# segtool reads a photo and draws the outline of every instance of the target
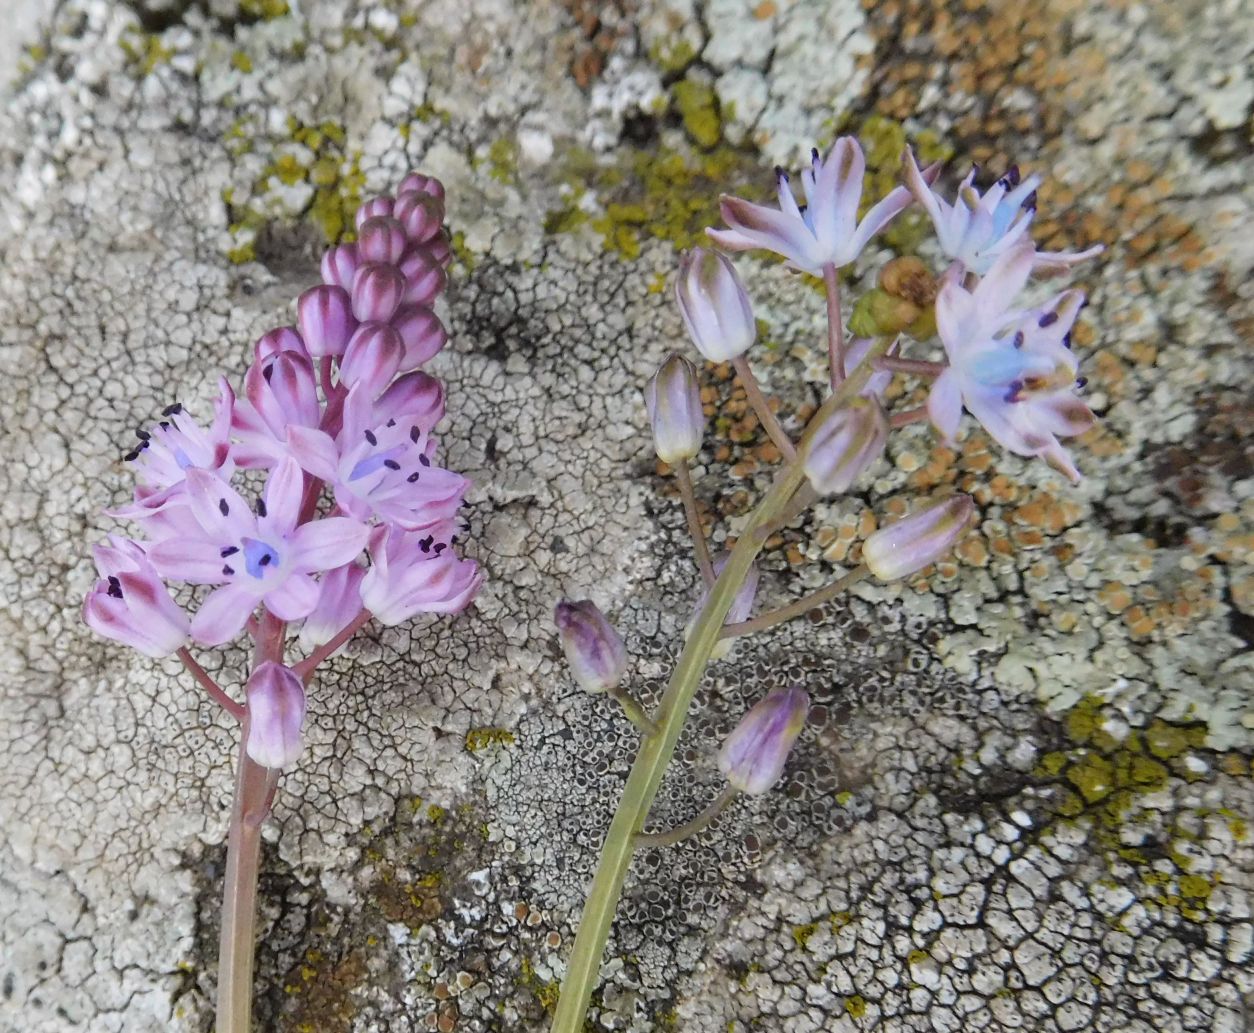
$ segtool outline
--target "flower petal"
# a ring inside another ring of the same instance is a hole
[[[161,577],[193,584],[220,584],[228,579],[228,575],[224,574],[220,543],[201,538],[181,537],[168,538],[154,543],[148,550],[148,559]]]
[[[936,378],[931,387],[926,404],[929,418],[935,428],[947,443],[953,444],[960,422],[963,408],[958,375],[951,369],[947,369]]]
[[[325,481],[332,481],[336,478],[339,456],[334,441],[323,431],[307,427],[293,426],[288,429],[288,449],[295,462],[315,477]]]
[[[263,600],[268,611],[281,620],[290,621],[303,619],[311,613],[318,602],[319,592],[317,583],[308,573],[292,573],[281,584],[266,594]]]
[[[730,250],[765,249],[787,258],[800,267],[815,272],[821,271],[821,262],[815,261],[816,240],[803,221],[789,216],[778,210],[725,195],[720,200],[720,212],[732,232],[706,230],[711,239]]]
[[[205,645],[220,645],[234,638],[243,628],[259,601],[257,594],[246,584],[234,583],[217,589],[206,597],[191,623],[191,634],[196,641]]]
[[[364,523],[344,517],[332,517],[312,521],[298,527],[289,539],[289,544],[293,569],[301,572],[313,572],[330,570],[352,561],[364,547],[371,531]]]

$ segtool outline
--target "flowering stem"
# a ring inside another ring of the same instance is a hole
[[[364,607],[349,623],[324,644],[318,647],[305,659],[294,665],[293,670],[307,685],[317,666],[333,654],[359,630],[372,619],[373,614]]]
[[[827,262],[822,269],[825,288],[828,323],[828,343],[830,378],[832,390],[835,391],[846,376],[844,352],[844,330],[842,317],[840,288],[835,265]]]
[[[802,615],[814,608],[822,605],[846,591],[850,587],[870,573],[865,565],[861,565],[844,575],[835,582],[789,605],[740,623],[725,625],[721,637],[728,638],[748,634],[769,628]]]
[[[216,1033],[251,1033],[252,980],[255,948],[256,903],[261,840],[261,826],[269,812],[277,784],[278,774],[253,761],[247,752],[248,717],[246,711],[241,726],[240,751],[228,842],[221,921],[218,974]],[[254,667],[268,660],[282,662],[285,624],[264,611],[259,625],[254,656]]]
[[[636,848],[672,846],[690,837],[702,830],[720,815],[740,792],[729,784],[707,807],[687,823],[665,832],[654,833],[640,832],[635,837]]]
[[[715,578],[711,558],[697,508],[695,493],[687,460],[682,460],[675,470],[679,485],[690,534],[693,540],[697,564],[706,587],[714,583]]]
[[[894,413],[889,418],[890,427],[898,428],[926,420],[928,416],[927,410],[924,406],[913,409]]]
[[[177,650],[176,654],[196,680],[212,699],[237,721],[242,721],[245,714],[245,708],[229,696],[191,655],[187,648],[183,647]]]
[[[630,772],[617,810],[612,820],[580,922],[550,1029],[551,1033],[581,1033],[611,927],[639,833],[651,807],[673,754],[690,706],[735,597],[766,537],[757,532],[779,516],[805,477],[800,463],[792,461],[779,470],[773,485],[754,513],[711,589],[679,657],[657,712],[658,734],[645,738]],[[853,375],[823,403],[806,430],[807,437],[839,406],[847,403],[864,385],[871,372],[871,363],[861,363]],[[872,346],[870,358],[884,353],[890,342],[882,341]]]
[[[770,409],[753,373],[743,356],[738,356],[732,360],[733,366],[759,421],[783,456],[789,460],[796,457],[796,448]]]
[[[949,367],[944,363],[907,359],[894,356],[885,356],[876,361],[876,365],[879,370],[903,373],[924,377],[937,377]]]
[[[617,687],[608,694],[619,703],[623,710],[626,717],[642,732],[646,735],[656,735],[658,731],[658,726],[648,715],[643,706],[637,701],[624,689]]]

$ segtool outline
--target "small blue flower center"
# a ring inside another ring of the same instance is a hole
[[[264,542],[250,538],[243,538],[241,542],[247,573],[256,579],[260,580],[265,578],[267,571],[276,568],[279,564],[279,555],[271,546]]]

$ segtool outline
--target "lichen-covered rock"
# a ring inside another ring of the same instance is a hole
[[[286,320],[324,242],[345,232],[357,201],[418,166],[445,179],[456,258],[446,315],[455,337],[436,364],[451,399],[442,442],[474,481],[468,546],[490,577],[471,613],[361,638],[312,688],[306,755],[284,781],[263,857],[258,1028],[283,1031],[544,1030],[587,881],[636,742],[632,726],[569,682],[550,621],[557,596],[592,596],[629,639],[632,689],[653,700],[665,681],[696,591],[674,487],[652,461],[639,387],[683,333],[666,288],[677,254],[715,214],[719,189],[767,195],[772,162],[793,162],[843,129],[863,136],[875,190],[893,182],[899,147],[1044,171],[1037,238],[1050,248],[1106,242],[1109,253],[1079,272],[1094,302],[1075,338],[1101,427],[1078,446],[1081,487],[1003,452],[972,426],[948,449],[921,426],[900,432],[854,496],[828,502],[771,541],[763,563],[767,605],[825,584],[884,515],[945,484],[974,493],[981,520],[954,557],[901,586],[860,586],[848,604],[743,644],[711,673],[651,821],[683,822],[719,790],[713,750],[750,703],[774,686],[801,681],[817,706],[776,792],[736,805],[693,841],[638,855],[595,1000],[593,1028],[639,1030],[1239,1030],[1250,997],[1254,708],[1254,452],[1250,424],[1251,12],[1238,1],[1099,5],[1053,0],[1028,12],[1000,3],[618,0],[373,2],[17,0],[0,41],[0,371],[5,377],[0,545],[0,1029],[39,1033],[210,1029],[232,729],[172,663],[150,662],[88,637],[77,618],[102,509],[127,491],[118,461],[134,428],[174,399],[204,413],[220,372],[238,376],[259,332]],[[820,296],[777,264],[743,261],[765,342],[751,356],[785,415],[814,405],[824,378]],[[734,534],[775,459],[725,368],[704,369],[711,423],[697,486],[717,544]],[[887,245],[935,257],[917,221],[905,220]],[[205,662],[235,685],[244,659],[228,652]]]

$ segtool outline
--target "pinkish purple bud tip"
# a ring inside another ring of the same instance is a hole
[[[557,603],[554,616],[562,646],[575,681],[584,690],[591,693],[600,693],[610,691],[618,687],[626,671],[627,657],[625,645],[617,632],[591,600],[565,601]]]
[[[863,545],[862,559],[873,575],[882,581],[891,581],[918,572],[941,558],[953,548],[975,517],[975,507],[971,496],[957,494],[914,511],[904,518],[871,534]]]
[[[803,728],[810,708],[810,698],[798,685],[772,692],[749,711],[725,741],[718,755],[718,767],[731,785],[744,793],[761,794],[769,790],[781,777],[788,756]]]
[[[705,422],[696,370],[692,363],[680,356],[672,354],[665,360],[645,387],[644,396],[653,434],[656,452],[664,462],[674,465],[695,457],[701,448]]]
[[[306,708],[305,691],[300,679],[290,668],[273,661],[265,661],[258,665],[248,680],[246,687],[247,711],[247,754],[254,762],[266,768],[281,769],[293,765],[301,753],[301,734]]]

